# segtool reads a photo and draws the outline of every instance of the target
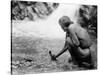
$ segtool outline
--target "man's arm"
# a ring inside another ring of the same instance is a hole
[[[74,30],[70,29],[69,30],[69,36],[74,44],[74,45],[79,46],[80,44],[76,34]]]
[[[66,51],[68,50],[68,47],[66,45],[67,42],[65,42],[65,45],[63,49],[56,55],[52,54],[52,52],[50,50],[49,53],[50,55],[52,60],[54,61],[58,60],[56,58],[58,57]]]
[[[68,50],[67,42],[65,40],[65,44],[63,49],[56,55],[55,56],[56,59],[58,57],[66,51]]]
[[[52,60],[56,61],[56,57],[57,58],[66,51],[67,51],[69,47],[68,48],[68,43],[65,39],[65,43],[63,49],[57,54],[55,55],[51,53],[53,52],[49,51],[49,55],[50,54]],[[68,36],[69,35],[66,35],[66,39]]]

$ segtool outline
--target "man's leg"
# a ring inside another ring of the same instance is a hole
[[[91,50],[89,49],[82,49],[82,51],[80,47],[79,50],[80,48],[79,52],[80,50],[80,55],[83,55],[81,56],[80,56],[82,61],[79,63],[81,66],[86,67],[90,69],[93,69],[94,67],[94,60],[93,62],[92,57]]]
[[[97,67],[97,47],[94,43],[90,48],[91,54],[91,62],[93,63],[95,70]]]
[[[85,49],[83,49],[79,47],[78,46],[77,52],[81,58],[84,58],[90,55],[91,53],[89,48]]]

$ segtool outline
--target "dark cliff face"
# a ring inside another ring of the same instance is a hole
[[[43,19],[47,18],[50,14],[52,14],[53,11],[57,9],[56,8],[60,5],[57,3],[52,3],[44,2],[40,2],[26,1],[18,1],[12,0],[11,3],[11,19],[14,20],[23,20],[27,18],[29,20],[34,21],[38,19]]]
[[[78,16],[78,23],[82,25],[81,26],[93,31],[97,33],[97,6],[95,5],[81,5],[79,10],[78,13],[79,13]]]

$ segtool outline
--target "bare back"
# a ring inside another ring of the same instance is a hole
[[[89,48],[91,45],[92,44],[91,41],[90,37],[87,31],[79,25],[73,24],[70,26],[70,29],[74,32],[78,39],[80,44],[80,47],[84,49],[85,48]]]

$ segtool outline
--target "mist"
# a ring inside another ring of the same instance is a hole
[[[65,33],[61,28],[58,22],[59,18],[63,16],[69,16],[72,21],[76,22],[77,18],[76,16],[76,12],[77,12],[80,6],[79,5],[71,4],[60,4],[58,8],[49,16],[45,19],[44,20],[32,21],[25,21],[27,20],[23,21],[14,21],[12,22],[13,32],[17,34],[24,34],[29,35],[33,36],[32,35],[34,36],[46,38],[58,38],[62,39],[65,38]]]

